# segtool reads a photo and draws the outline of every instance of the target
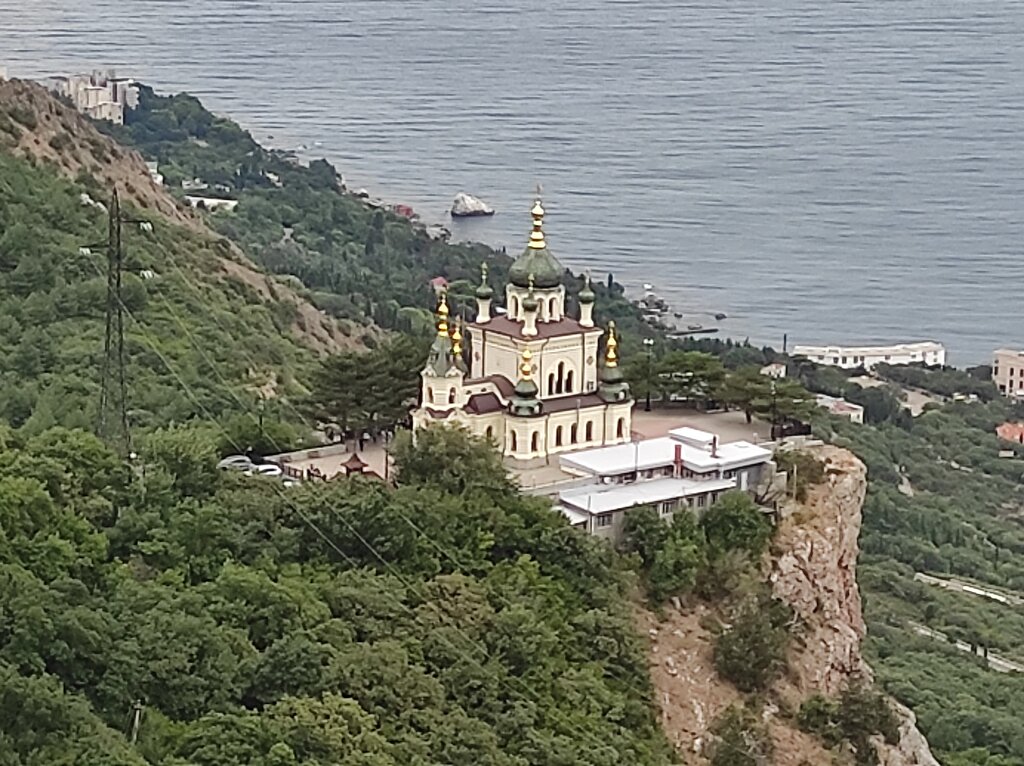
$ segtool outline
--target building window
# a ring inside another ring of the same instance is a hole
[[[706,495],[699,495],[696,499],[696,506],[701,508],[705,506],[707,498]]]
[[[660,504],[659,509],[661,515],[668,515],[672,513],[675,509],[676,505],[675,501],[665,501]]]
[[[617,423],[616,432],[617,438],[624,438],[625,422],[625,418],[619,418]]]
[[[563,385],[565,370],[565,362],[559,362],[557,369],[557,376],[555,386],[555,393],[559,394],[563,393]]]
[[[456,398],[456,389],[454,388],[449,389],[448,402],[450,404],[455,404]]]
[[[548,394],[550,395],[555,392],[555,374],[553,373],[549,373],[548,380]]]
[[[588,442],[593,441],[593,421],[587,421],[585,428],[585,441]]]
[[[510,447],[509,451],[513,453],[517,451],[517,436],[515,431],[511,431],[509,435],[509,441]]]
[[[433,403],[434,399],[434,393],[432,387],[427,387],[427,397],[426,399],[428,403]]]
[[[556,316],[556,297],[551,297],[549,305],[549,313],[548,315],[551,320],[554,320]]]
[[[531,438],[531,452],[539,452],[539,437],[540,435],[538,431],[534,431]]]
[[[570,440],[571,444],[576,444],[578,441],[578,423],[572,423],[570,429]]]
[[[562,446],[563,429],[564,428],[560,425],[556,427],[555,434],[555,447]]]
[[[605,514],[601,514],[596,517],[595,525],[599,528],[604,527],[611,526],[613,522],[613,516],[610,512]]]
[[[485,436],[486,440],[491,441],[493,438],[493,426],[488,426],[485,431]]]
[[[565,381],[565,393],[573,393],[574,375],[574,371],[570,369],[567,371]]]
[[[511,318],[516,321],[519,317],[519,302],[517,297],[513,296],[511,300]]]

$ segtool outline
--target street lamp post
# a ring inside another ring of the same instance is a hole
[[[773,441],[778,438],[778,429],[777,424],[778,420],[777,415],[777,392],[776,381],[773,379],[770,384],[771,400],[771,410],[772,414],[771,427],[771,435]]]
[[[647,380],[645,404],[645,412],[651,412],[651,389],[653,381],[653,353],[654,339],[650,338],[644,338],[643,342],[647,352]]]

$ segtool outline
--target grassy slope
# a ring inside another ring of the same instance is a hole
[[[239,408],[238,397],[249,407],[254,400],[253,387],[269,385],[283,394],[296,389],[296,378],[313,363],[314,354],[298,345],[289,331],[295,312],[293,304],[266,302],[255,289],[220,272],[223,248],[209,237],[154,216],[154,231],[148,234],[126,226],[125,302],[132,316],[126,320],[129,396],[136,424],[148,426]],[[27,424],[32,432],[56,423],[82,427],[94,422],[103,347],[106,255],[101,249],[85,254],[79,247],[106,239],[106,211],[83,203],[79,195],[102,192],[91,184],[66,181],[50,166],[0,153],[0,369],[0,417],[15,425]],[[181,376],[181,382],[168,374],[165,358]],[[146,281],[138,275],[149,269],[157,276]],[[186,386],[197,401],[182,395]]]

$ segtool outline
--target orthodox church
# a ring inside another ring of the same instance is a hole
[[[595,297],[588,280],[578,297],[579,318],[566,316],[566,291],[561,279],[565,270],[548,249],[543,230],[544,210],[538,198],[532,210],[533,226],[527,247],[510,268],[505,293],[505,312],[492,314],[493,290],[487,282],[486,265],[476,295],[476,320],[466,328],[471,337],[467,354],[461,326],[450,321],[446,297],[442,292],[437,311],[437,331],[422,377],[421,405],[413,412],[414,429],[430,423],[459,424],[496,444],[508,459],[530,461],[569,451],[617,444],[630,441],[632,399],[618,362],[618,342],[610,322],[601,362],[601,337],[606,333],[592,322]]]

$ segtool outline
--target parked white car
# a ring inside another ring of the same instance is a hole
[[[217,468],[224,470],[236,470],[247,471],[253,469],[254,465],[249,457],[242,455],[232,455],[226,457],[217,463]]]

